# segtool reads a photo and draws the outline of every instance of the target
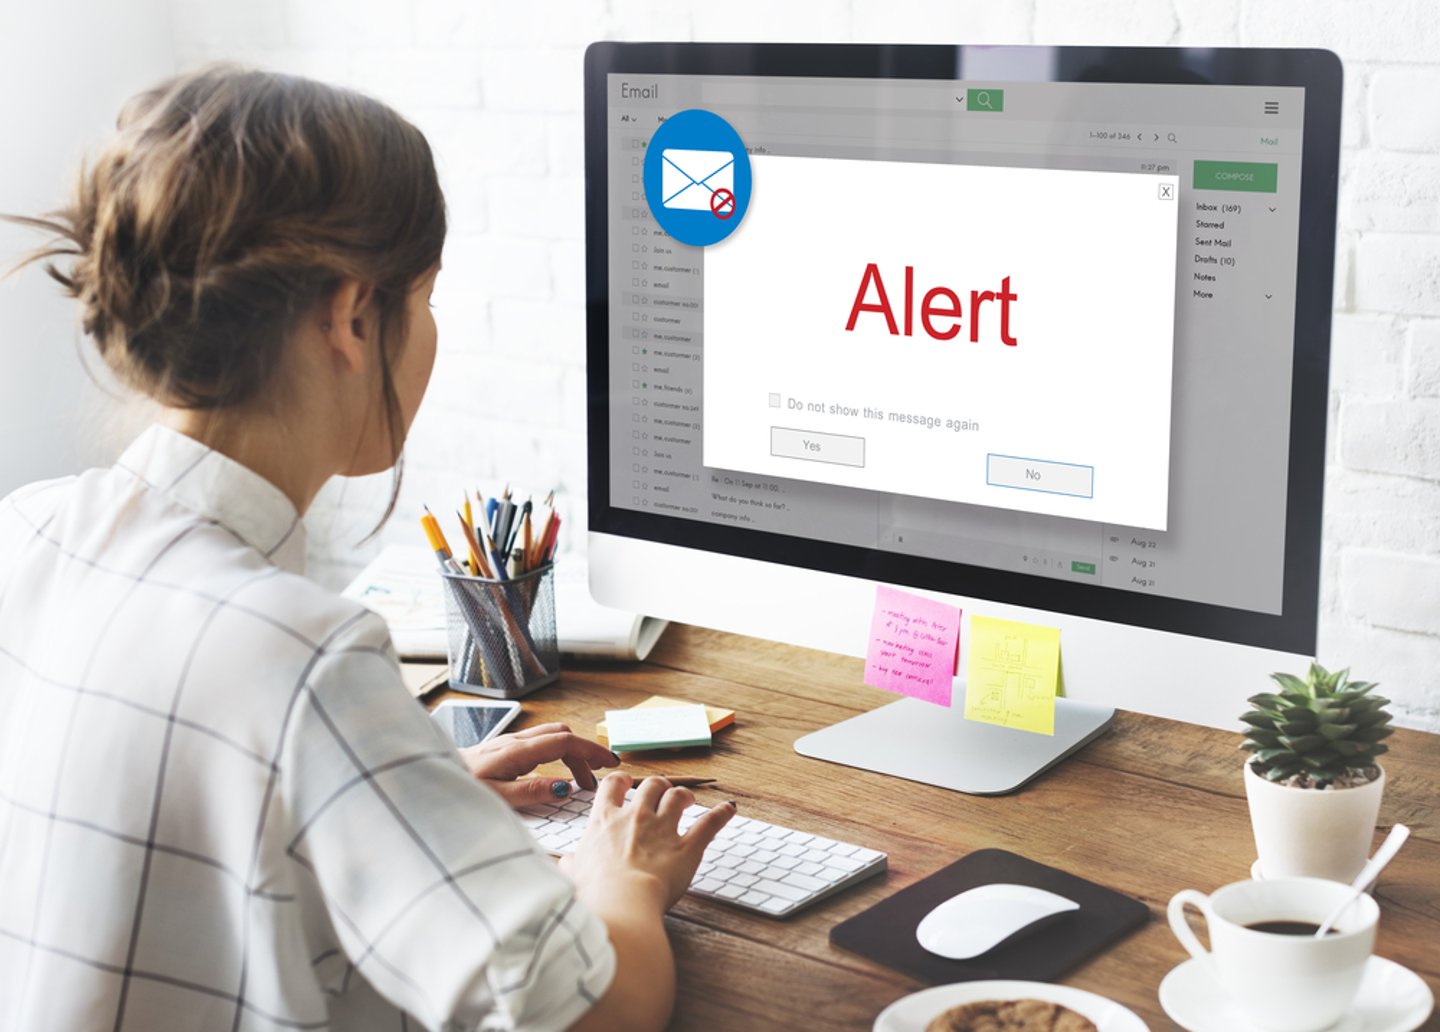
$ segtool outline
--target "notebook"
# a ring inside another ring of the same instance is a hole
[[[978,850],[831,929],[831,943],[933,984],[990,979],[1052,981],[1148,921],[1150,911],[1144,903],[1111,889],[1004,850]],[[961,962],[926,952],[914,935],[920,920],[940,903],[969,888],[1000,882],[1032,886],[1054,892],[1080,903],[1080,909],[1054,924],[1004,944],[979,957]]]

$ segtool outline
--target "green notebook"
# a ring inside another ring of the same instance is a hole
[[[705,707],[700,705],[683,705],[670,707],[646,707],[607,711],[605,719],[610,749],[617,753],[656,749],[712,745],[712,737]]]

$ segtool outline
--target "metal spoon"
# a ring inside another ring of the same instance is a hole
[[[1376,879],[1381,871],[1394,857],[1409,836],[1411,830],[1403,824],[1395,824],[1387,837],[1374,855],[1366,863],[1351,884],[1352,891],[1347,897],[1326,919],[1317,930],[1314,937],[1321,938],[1329,932],[1332,926],[1361,894],[1364,888]]]

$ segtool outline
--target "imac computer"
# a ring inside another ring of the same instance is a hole
[[[1052,737],[963,719],[963,684],[949,709],[908,697],[799,739],[801,754],[981,794],[1009,791],[1102,732],[1116,707],[1228,727],[1271,672],[1315,654],[1341,87],[1339,59],[1317,50],[989,46],[595,43],[585,55],[585,133],[588,341],[589,557],[593,595],[616,607],[852,655],[864,655],[878,584],[958,604],[964,612],[1058,627],[1063,688]]]

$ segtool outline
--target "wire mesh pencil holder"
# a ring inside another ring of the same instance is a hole
[[[447,636],[451,686],[458,691],[496,698],[519,698],[555,681],[560,673],[556,620],[553,562],[505,581],[451,573],[441,573],[446,586]]]

